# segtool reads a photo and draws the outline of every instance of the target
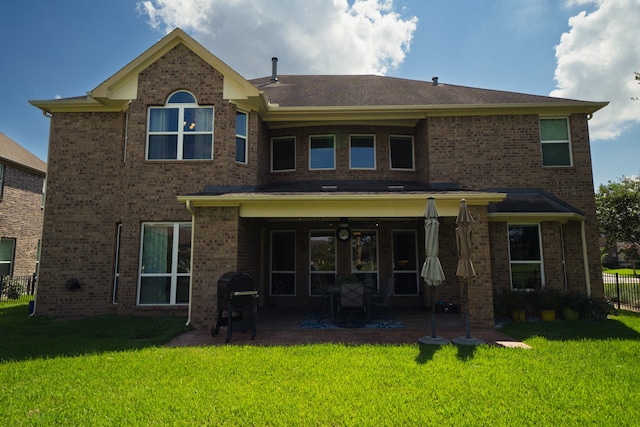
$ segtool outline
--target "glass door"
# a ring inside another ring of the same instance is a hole
[[[396,280],[395,285],[395,295],[418,295],[419,291],[417,252],[417,238],[415,230],[392,230],[393,250],[393,275]]]

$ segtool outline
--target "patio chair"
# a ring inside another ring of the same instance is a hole
[[[396,278],[390,277],[386,280],[384,289],[380,292],[367,295],[367,318],[370,320],[373,311],[380,312],[390,315],[391,313],[391,301],[395,285]]]

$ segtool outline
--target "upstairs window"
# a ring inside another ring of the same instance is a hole
[[[569,122],[567,118],[540,118],[540,131],[542,151],[542,162],[543,166],[571,166],[572,164],[569,130]]]
[[[414,161],[413,136],[391,136],[389,141],[390,153],[390,166],[392,170],[415,170]]]
[[[236,111],[236,162],[243,163],[247,163],[248,131],[248,117],[247,113],[240,111]]]
[[[372,135],[350,135],[350,169],[376,169],[375,156],[375,137]]]
[[[296,141],[294,137],[281,137],[271,139],[271,172],[292,171],[296,170],[296,151],[295,149]]]
[[[310,136],[309,143],[309,169],[335,169],[335,135],[317,135],[315,136]]]
[[[200,107],[193,95],[185,91],[179,91],[170,96],[165,107],[150,107],[148,113],[148,127],[147,160],[211,160],[213,156],[213,133],[214,107]]]

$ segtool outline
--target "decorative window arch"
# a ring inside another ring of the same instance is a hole
[[[211,160],[213,156],[213,144],[214,110],[213,106],[200,106],[194,95],[187,91],[182,90],[173,93],[168,97],[165,106],[148,107],[148,125],[146,155],[146,160]]]

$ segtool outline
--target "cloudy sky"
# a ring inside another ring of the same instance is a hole
[[[172,29],[179,26],[247,79],[271,74],[271,56],[278,57],[280,74],[379,74],[429,81],[437,75],[442,83],[595,101],[609,101],[611,105],[596,113],[590,122],[595,186],[640,172],[640,102],[631,100],[640,90],[632,72],[640,70],[640,0],[205,0],[112,0],[99,2],[72,0],[24,0],[0,6],[0,34],[2,38],[0,84],[4,96],[0,106],[0,131],[46,161],[49,120],[26,101],[84,95],[136,57]]]

